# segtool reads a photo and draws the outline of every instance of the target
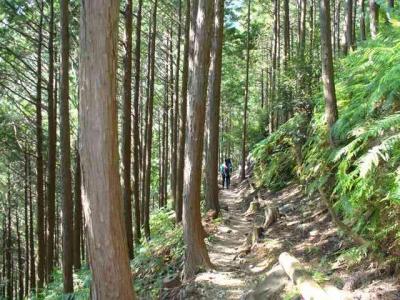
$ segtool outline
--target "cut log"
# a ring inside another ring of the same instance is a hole
[[[263,225],[265,229],[275,222],[276,222],[279,216],[279,212],[277,208],[268,206],[268,207],[265,208],[265,220],[264,225]]]
[[[279,262],[282,267],[287,274],[296,285],[300,293],[305,300],[331,300],[327,293],[323,290],[319,284],[314,281],[310,275],[296,258],[285,252],[283,252],[279,257]]]

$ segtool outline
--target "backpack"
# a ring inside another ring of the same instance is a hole
[[[224,172],[225,176],[229,176],[231,171],[231,168],[229,164],[229,166],[225,165],[224,166]]]

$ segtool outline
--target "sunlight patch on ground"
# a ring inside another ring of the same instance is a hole
[[[237,288],[243,287],[245,283],[244,280],[236,278],[232,278],[232,273],[221,272],[215,273],[211,272],[208,272],[204,273],[198,274],[195,280],[197,282],[210,282],[214,285],[217,285],[222,287]]]

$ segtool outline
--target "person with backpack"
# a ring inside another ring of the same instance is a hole
[[[233,169],[231,160],[228,157],[220,167],[220,171],[222,179],[222,185],[224,189],[226,187],[228,190],[230,186],[230,175]]]

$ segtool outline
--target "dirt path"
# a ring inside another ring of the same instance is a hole
[[[252,222],[252,218],[246,218],[242,209],[243,197],[248,191],[233,184],[230,190],[220,190],[220,199],[221,207],[226,208],[221,210],[222,214],[221,222],[212,238],[207,242],[210,258],[217,269],[210,271],[198,274],[195,280],[196,294],[195,299],[239,299],[248,288],[252,281],[257,277],[255,273],[252,277],[247,271],[248,266],[247,261],[237,257],[240,251],[240,247],[246,240],[247,236],[251,230]]]
[[[289,252],[301,261],[306,268],[312,271],[317,281],[327,289],[342,289],[344,285],[354,274],[356,270],[362,272],[371,268],[369,261],[352,269],[348,267],[348,262],[342,261],[339,254],[352,247],[348,240],[344,240],[338,233],[328,214],[318,199],[305,197],[300,186],[293,184],[276,193],[261,191],[257,194],[262,198],[257,200],[261,206],[275,206],[279,209],[280,218],[263,232],[261,240],[253,245],[250,251],[243,253],[245,243],[252,231],[255,216],[246,216],[246,209],[257,193],[246,182],[239,185],[233,184],[231,190],[220,190],[221,220],[207,241],[207,245],[212,263],[216,266],[215,270],[199,273],[193,282],[186,286],[186,295],[184,299],[208,299],[212,300],[223,299],[273,299],[263,292],[254,298],[244,296],[250,291],[267,289],[268,279],[264,280],[267,273],[276,266],[279,254],[285,251]],[[389,276],[380,282],[367,285],[354,292],[352,299],[370,300],[375,299],[400,299],[400,286],[395,278]],[[283,299],[288,292],[291,296],[286,299],[298,299],[292,293],[293,287],[290,282],[286,282],[284,291],[280,290],[277,299]]]

